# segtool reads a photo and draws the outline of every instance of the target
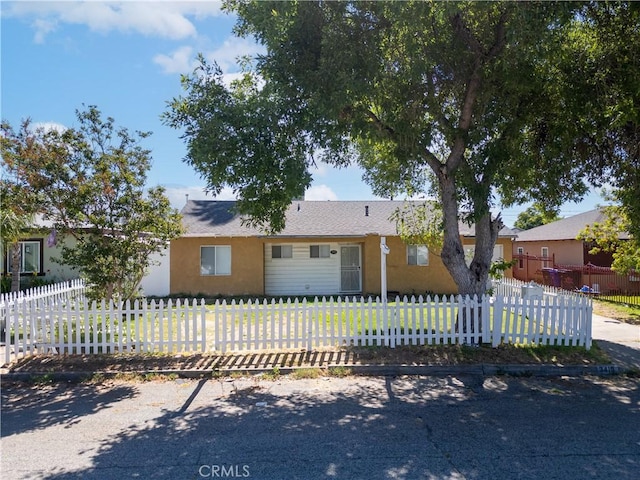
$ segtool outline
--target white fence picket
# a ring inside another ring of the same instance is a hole
[[[207,307],[203,300],[109,302],[89,303],[84,295],[84,285],[78,282],[20,295],[3,295],[0,299],[0,320],[6,327],[5,363],[23,356],[44,353],[84,353],[204,351],[210,348],[218,352],[295,348],[309,349],[331,346],[388,346],[486,342],[495,347],[501,342],[591,346],[591,299],[581,295],[547,292],[541,297],[522,297],[516,283],[501,284],[502,294],[494,297],[447,296],[399,298],[387,306],[377,298],[317,298],[310,304],[307,300],[235,301],[218,301]],[[212,345],[207,343],[207,329],[213,330]]]

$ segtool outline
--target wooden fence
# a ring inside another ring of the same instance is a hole
[[[549,344],[591,346],[591,300],[579,295],[522,296],[516,292],[506,295],[475,297],[462,296],[398,298],[387,304],[376,298],[324,298],[313,301],[301,300],[219,302],[207,306],[203,300],[178,301],[89,302],[75,291],[69,291],[66,297],[42,297],[0,304],[0,320],[6,324],[5,362],[27,355],[46,353],[88,354],[130,352],[140,353],[163,352],[214,352],[302,349],[310,350],[323,347],[424,345],[464,343],[468,344],[489,343],[495,347],[502,343]]]
[[[41,298],[46,298],[54,302],[66,300],[69,295],[73,295],[84,296],[86,289],[84,282],[80,279],[76,279],[58,283],[32,288],[17,292],[11,292],[0,294],[0,306],[34,300]]]

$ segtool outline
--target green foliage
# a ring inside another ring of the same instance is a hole
[[[31,188],[11,165],[23,156],[32,158],[40,153],[37,147],[33,147],[28,141],[28,136],[21,134],[20,141],[16,141],[16,134],[8,123],[2,121],[0,128],[1,175],[0,180],[0,241],[1,247],[8,256],[11,275],[10,291],[17,292],[20,288],[20,248],[19,241],[28,236],[35,222],[35,216],[41,205],[41,193]]]
[[[290,376],[291,378],[296,380],[309,379],[315,379],[319,378],[323,376],[323,371],[318,368],[313,368],[302,368],[294,369]]]
[[[47,278],[37,276],[37,273],[28,277],[27,278],[26,284],[24,288],[34,288],[41,287],[57,283],[55,279],[45,279]]]
[[[489,270],[489,274],[490,278],[495,279],[499,279],[503,277],[505,271],[511,268],[517,264],[517,259],[509,261],[505,261],[504,259],[500,259],[500,260],[492,262]]]
[[[522,230],[526,230],[549,223],[559,220],[559,207],[548,207],[544,204],[540,202],[536,202],[519,214],[513,226]]]
[[[274,366],[269,372],[264,372],[262,376],[264,379],[273,381],[278,380],[281,376],[280,368],[278,366]]]
[[[4,275],[0,276],[0,293],[6,293],[11,292],[11,289],[12,277],[7,275]]]
[[[284,226],[284,213],[293,198],[302,197],[312,180],[307,168],[308,141],[303,135],[298,136],[293,123],[296,119],[290,114],[286,114],[277,96],[265,88],[259,88],[259,81],[255,76],[248,74],[234,83],[230,90],[225,87],[221,70],[215,65],[210,65],[200,56],[200,67],[190,76],[182,77],[183,88],[188,91],[187,97],[175,99],[169,104],[170,108],[163,116],[164,122],[170,126],[184,130],[183,136],[186,140],[189,149],[186,162],[193,166],[205,179],[210,193],[218,194],[225,185],[231,186],[238,197],[237,206],[242,213],[250,214],[245,220],[250,224],[263,226],[271,232],[281,230]]]
[[[273,232],[284,228],[284,210],[310,183],[309,169],[317,158],[337,166],[359,164],[375,194],[386,198],[437,191],[442,212],[442,259],[462,293],[482,293],[486,284],[493,247],[503,222],[490,214],[497,192],[506,206],[543,199],[548,208],[581,198],[587,190],[586,179],[601,180],[592,160],[595,154],[608,166],[615,150],[600,133],[604,110],[638,111],[608,94],[602,102],[589,101],[592,86],[587,79],[611,72],[614,81],[634,71],[628,48],[619,41],[612,47],[598,47],[589,35],[607,26],[590,20],[598,14],[617,25],[630,23],[616,19],[630,15],[626,4],[550,2],[280,2],[228,0],[224,8],[237,15],[236,34],[255,37],[266,49],[266,53],[246,62],[247,75],[227,88],[217,67],[204,63],[191,75],[183,78],[184,97],[174,98],[163,118],[168,125],[183,130],[188,149],[186,161],[205,177],[212,192],[230,184],[240,198],[239,209],[257,223],[269,224]],[[474,258],[467,267],[459,233],[459,220],[475,224],[476,242]],[[608,60],[603,67],[590,61],[591,45]],[[623,93],[629,85],[618,83]]]
[[[333,367],[330,367],[327,372],[330,377],[343,378],[353,375],[353,373],[351,369],[347,367],[343,366],[337,366]]]
[[[91,292],[94,299],[118,297],[123,300],[133,297],[150,264],[150,255],[163,249],[167,243],[181,233],[180,216],[170,205],[162,187],[145,188],[146,176],[151,161],[150,152],[141,147],[140,142],[150,134],[137,131],[135,135],[124,128],[117,128],[112,118],[103,119],[99,110],[92,106],[85,111],[77,111],[78,127],[61,131],[32,130],[29,121],[24,122],[20,131],[16,134],[8,125],[3,132],[10,145],[7,166],[26,187],[41,193],[39,208],[47,219],[53,221],[60,238],[72,237],[74,241],[63,244],[58,262],[77,268],[92,287]]]
[[[601,251],[611,253],[613,258],[611,268],[619,274],[628,274],[634,271],[640,271],[640,243],[636,237],[629,237],[630,223],[626,208],[618,204],[601,207],[605,221],[586,226],[578,235],[578,239],[594,244],[589,253],[596,254]]]
[[[411,245],[426,245],[431,253],[439,255],[443,246],[443,226],[442,211],[438,206],[436,202],[426,202],[422,203],[410,202],[406,202],[403,207],[394,212],[391,219],[395,221],[396,225],[396,230],[404,242]]]
[[[577,54],[567,58],[566,68],[576,79],[572,88],[574,98],[570,109],[577,109],[575,117],[582,127],[581,148],[591,153],[587,159],[595,182],[600,183],[607,182],[614,190],[614,199],[618,202],[623,225],[619,228],[640,239],[640,203],[637,198],[640,187],[640,91],[638,80],[640,68],[640,4],[636,2],[590,2],[582,5],[580,11],[582,17],[573,22],[569,33],[572,47]]]

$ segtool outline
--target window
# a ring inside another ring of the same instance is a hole
[[[549,265],[548,259],[549,257],[549,248],[547,247],[541,247],[542,267],[546,269]]]
[[[407,259],[408,265],[420,265],[424,266],[428,265],[428,249],[426,245],[407,245]]]
[[[40,257],[40,241],[26,241],[21,243],[21,273],[41,272]]]
[[[19,269],[21,274],[42,274],[42,241],[40,240],[19,241],[20,249]],[[6,253],[6,271],[11,272],[12,247],[10,245]]]
[[[277,259],[288,258],[292,258],[292,245],[272,245],[272,258]]]
[[[330,247],[327,243],[326,245],[310,245],[310,258],[330,258]]]
[[[200,270],[202,275],[231,275],[231,246],[201,246]]]
[[[504,260],[503,249],[503,245],[497,244],[494,246],[491,261],[492,263],[499,262]],[[467,266],[470,266],[475,254],[475,245],[465,245],[464,248],[465,255],[465,259]]]
[[[523,269],[524,267],[524,248],[522,247],[517,247],[517,255],[519,256],[518,263],[518,267],[519,269]]]

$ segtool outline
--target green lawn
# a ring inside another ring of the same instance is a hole
[[[273,348],[279,338],[285,339],[286,347],[303,347],[320,342],[325,345],[364,344],[364,338],[368,338],[370,343],[381,345],[388,330],[395,327],[405,343],[423,343],[427,338],[433,343],[453,343],[453,337],[457,336],[455,325],[459,314],[457,304],[430,302],[418,310],[390,302],[386,322],[376,303],[343,302],[307,303],[235,305],[217,306],[206,305],[206,341],[209,348],[219,341],[234,342],[230,349],[250,345],[254,348]],[[71,335],[71,343],[88,344],[92,338],[100,345],[97,351],[107,351],[107,344],[113,342],[119,351],[134,345],[137,350],[157,350],[160,337],[165,339],[165,350],[201,350],[202,331],[198,305],[195,313],[171,306],[160,313],[123,317],[119,312],[109,312],[104,316],[90,315],[70,333],[68,322],[53,328],[53,343],[68,343]],[[505,309],[502,316],[502,333],[512,332],[508,339],[516,343],[525,343],[529,331],[542,331],[543,325],[534,325],[526,315]],[[221,324],[226,321],[226,332],[216,328],[216,323]],[[489,317],[492,325],[494,310],[490,306]]]

